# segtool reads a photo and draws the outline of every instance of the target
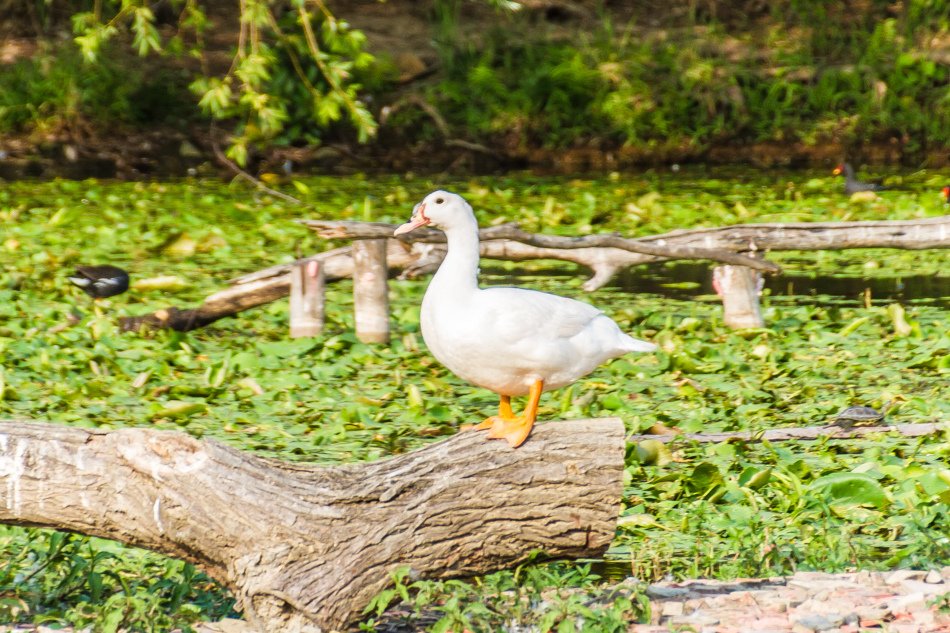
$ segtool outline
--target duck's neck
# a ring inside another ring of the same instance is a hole
[[[472,218],[450,228],[445,229],[448,245],[448,252],[431,283],[433,287],[437,287],[443,292],[450,294],[458,292],[470,292],[478,289],[477,277],[479,262],[479,251],[478,228],[476,220]]]

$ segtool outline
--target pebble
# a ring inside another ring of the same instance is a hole
[[[649,597],[660,599],[668,599],[688,596],[690,592],[687,588],[672,587],[668,587],[655,584],[647,587],[646,592]]]
[[[803,616],[795,619],[793,623],[796,627],[804,627],[805,631],[817,632],[839,627],[843,623],[844,619],[839,615],[835,614],[825,615],[812,614]]]
[[[930,570],[924,580],[926,583],[935,584],[939,584],[943,582],[943,576],[940,571],[934,570]]]

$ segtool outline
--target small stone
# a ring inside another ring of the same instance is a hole
[[[687,596],[689,592],[687,589],[675,587],[669,587],[658,585],[651,585],[647,587],[646,592],[648,596],[657,599],[667,599]]]
[[[696,627],[714,626],[720,623],[719,618],[699,612],[688,615],[683,615],[671,618],[670,623],[674,625],[686,625]]]
[[[890,611],[896,615],[902,613],[926,609],[926,596],[922,593],[914,593],[912,594],[898,596],[888,601],[887,606]]]
[[[888,574],[885,580],[886,584],[891,585],[898,584],[904,581],[922,579],[925,577],[927,572],[920,570],[904,570],[897,570]]]
[[[706,608],[710,605],[705,598],[694,598],[687,600],[684,604],[684,613],[690,613],[701,609]]]
[[[941,573],[936,570],[930,570],[924,580],[926,583],[935,584],[939,584],[943,582],[943,577]]]
[[[808,631],[814,632],[821,631],[828,629],[837,628],[843,622],[843,618],[836,614],[827,615],[811,614],[795,618],[794,623],[796,626],[803,627]]]
[[[920,593],[926,595],[932,595],[944,593],[947,587],[916,580],[906,580],[901,583],[901,589],[906,593]]]
[[[662,603],[661,615],[665,617],[671,617],[683,615],[684,611],[684,605],[682,602],[671,601]]]

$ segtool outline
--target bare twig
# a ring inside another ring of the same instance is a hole
[[[681,434],[636,434],[627,436],[627,442],[636,442],[646,440],[655,440],[665,443],[687,440],[702,443],[715,443],[738,440],[748,441],[816,440],[825,438],[834,439],[845,439],[873,434],[894,432],[907,437],[916,437],[936,434],[950,429],[947,423],[919,423],[882,426],[859,426],[848,428],[832,425],[820,427],[802,427],[739,432]]]
[[[213,152],[218,160],[221,163],[240,177],[255,185],[256,187],[269,194],[295,204],[303,205],[302,201],[294,197],[268,187],[258,179],[246,171],[242,169],[235,163],[227,157],[221,149],[215,137],[215,127],[212,123],[212,127],[210,135]]]
[[[380,116],[380,124],[383,125],[394,114],[408,105],[416,106],[431,118],[442,136],[446,139],[445,144],[450,147],[456,147],[489,155],[494,155],[498,153],[480,144],[461,139],[453,138],[448,125],[435,106],[418,95],[408,95],[385,107]]]

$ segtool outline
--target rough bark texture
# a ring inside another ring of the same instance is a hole
[[[617,418],[552,422],[539,425],[525,445],[516,451],[477,432],[464,432],[414,452],[373,463],[323,468],[256,457],[211,440],[199,440],[181,433],[134,428],[104,431],[25,422],[0,422],[0,522],[57,528],[118,540],[194,562],[233,590],[247,619],[267,632],[325,631],[346,626],[388,581],[388,571],[407,564],[418,577],[440,578],[484,573],[520,563],[538,549],[553,557],[598,556],[612,540],[621,497],[624,450],[623,426]]]

